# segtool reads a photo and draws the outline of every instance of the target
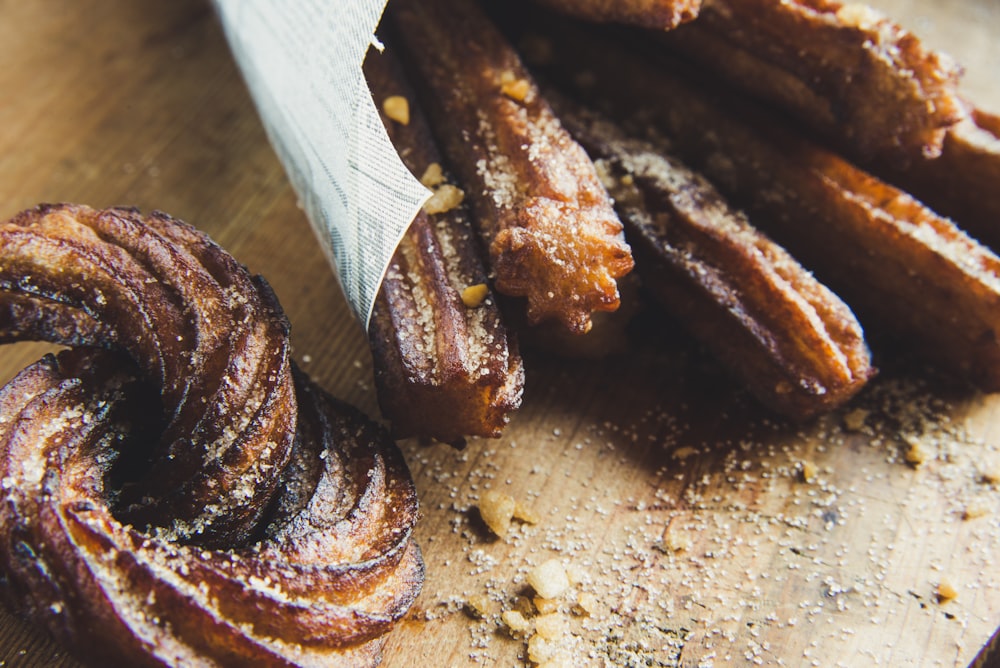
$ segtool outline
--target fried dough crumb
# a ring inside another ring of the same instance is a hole
[[[489,293],[488,286],[484,283],[481,283],[469,286],[462,290],[461,295],[461,299],[464,305],[469,308],[476,308],[482,305]]]
[[[533,603],[538,612],[543,615],[555,613],[559,611],[560,603],[557,599],[548,599],[536,596],[533,600]]]
[[[531,629],[531,622],[520,612],[516,610],[506,610],[501,615],[502,622],[514,633],[524,633]]]
[[[680,534],[675,531],[668,531],[660,544],[665,552],[680,552],[690,550],[693,544],[691,538],[685,535]]]
[[[426,187],[433,188],[444,183],[445,178],[444,177],[443,170],[440,164],[436,162],[433,162],[428,165],[420,179],[420,183]]]
[[[946,580],[942,579],[936,589],[936,596],[939,603],[945,603],[955,599],[959,596],[957,590]]]
[[[589,592],[581,592],[577,598],[576,605],[580,611],[589,616],[594,615],[598,609],[598,600],[596,596]]]
[[[503,492],[496,490],[487,490],[479,500],[479,511],[483,520],[492,533],[501,538],[506,537],[517,505],[513,497]]]
[[[810,461],[806,460],[802,460],[800,463],[799,470],[802,481],[808,483],[814,480],[818,472],[816,465]]]
[[[563,566],[558,559],[550,559],[538,565],[529,572],[527,578],[528,584],[537,592],[540,597],[547,599],[555,599],[562,595],[570,586],[567,574]]]
[[[907,448],[904,454],[905,461],[914,467],[918,467],[926,462],[930,457],[930,455],[922,444],[918,441],[914,439],[907,442]]]
[[[689,457],[698,453],[698,451],[696,448],[689,446],[683,446],[678,448],[672,453],[672,457],[683,461]]]
[[[489,598],[486,594],[481,593],[469,596],[466,602],[466,608],[473,616],[481,619],[487,617],[490,612],[491,602]]]
[[[538,616],[535,620],[535,624],[536,634],[549,640],[557,640],[562,638],[568,631],[567,620],[559,611]]]
[[[524,102],[530,90],[530,83],[527,79],[521,78],[517,78],[513,72],[508,70],[501,75],[501,90],[502,94],[509,98],[518,102]]]
[[[963,520],[970,520],[986,516],[991,512],[988,505],[982,501],[976,500],[967,505],[964,510],[962,516]]]
[[[443,184],[434,190],[431,196],[425,203],[423,207],[428,214],[435,214],[447,212],[455,208],[461,204],[464,198],[464,192],[456,186],[449,184]]]
[[[992,468],[988,468],[982,472],[981,477],[982,481],[987,484],[994,485],[1000,484],[1000,465],[994,465]]]
[[[845,429],[850,432],[858,432],[862,430],[871,411],[861,408],[855,408],[844,415],[843,421]]]
[[[403,125],[408,125],[410,118],[410,112],[408,100],[404,96],[394,95],[386,98],[383,102],[383,111],[390,119]]]

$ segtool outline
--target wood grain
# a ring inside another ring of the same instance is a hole
[[[591,615],[567,613],[575,665],[967,665],[1000,624],[1000,490],[982,481],[985,470],[1000,468],[1000,396],[982,396],[880,354],[883,376],[848,409],[799,427],[770,420],[669,322],[647,314],[630,329],[629,353],[602,360],[572,361],[528,349],[525,403],[501,440],[474,440],[460,453],[442,445],[402,444],[418,484],[424,513],[418,532],[428,566],[427,586],[412,615],[389,639],[384,665],[526,665],[527,640],[510,635],[498,621],[500,609],[526,605],[528,570],[555,557],[583,578],[568,595],[567,606],[585,592],[597,599]],[[346,304],[264,134],[208,3],[198,0],[152,3],[41,0],[29,3],[0,2],[0,216],[46,201],[76,201],[98,207],[120,204],[167,211],[202,228],[275,287],[293,325],[296,358],[325,388],[377,416],[366,340]],[[991,0],[880,0],[877,4],[967,65],[966,92],[989,109],[1000,110],[1000,8]],[[0,616],[1,665],[76,666],[75,662],[37,631],[5,613]],[[500,488],[538,513],[537,524],[516,524],[505,542],[489,536],[474,506],[487,488]],[[0,348],[0,380],[5,380],[46,348],[34,343]],[[468,614],[468,602],[482,593],[491,599],[484,619]],[[938,602],[935,588],[945,579],[959,592],[954,601]],[[904,461],[911,441],[927,456],[919,468]],[[982,509],[984,515],[963,520],[969,509]]]

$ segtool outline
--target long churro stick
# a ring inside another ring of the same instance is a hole
[[[416,217],[397,248],[377,298],[369,329],[379,402],[396,435],[429,437],[456,444],[468,435],[498,436],[512,411],[519,407],[525,374],[517,348],[503,324],[498,306],[487,284],[487,277],[460,190],[444,180],[440,157],[426,121],[399,66],[389,54],[370,53],[364,70],[390,136],[407,166],[435,192],[428,204]]]
[[[663,41],[703,64],[729,83],[792,112],[800,121],[845,145],[853,155],[865,159],[880,157],[897,161],[921,154],[933,156],[940,152],[946,129],[964,115],[955,88],[961,71],[950,58],[926,48],[918,38],[879,13],[859,3],[842,3],[835,0],[713,0],[706,2],[698,20],[664,36]]]
[[[589,158],[563,129],[508,42],[474,3],[462,0],[420,0],[392,5],[393,17],[409,63],[413,64],[435,131],[472,204],[479,228],[486,240],[497,291],[527,300],[527,318],[531,324],[553,319],[580,334],[590,329],[592,311],[613,311],[620,305],[616,279],[631,271],[633,262],[619,222]]]
[[[625,136],[619,127],[587,111],[558,104],[557,108],[565,124],[605,170],[605,183],[613,197],[637,261],[637,270],[646,288],[677,320],[724,363],[762,403],[787,416],[803,419],[836,407],[855,395],[874,373],[861,328],[850,309],[781,248],[754,228],[742,213],[734,211],[710,183],[667,154],[663,146]]]
[[[665,59],[653,63],[610,44],[599,43],[592,32],[580,33],[564,26],[548,35],[554,42],[552,67],[560,72],[561,81],[590,82],[589,95],[609,102],[633,118],[637,110],[669,136],[676,153],[749,208],[756,224],[841,295],[859,315],[869,330],[875,322],[936,361],[990,390],[1000,389],[1000,258],[904,192],[864,172],[832,152],[793,133],[746,100],[693,84],[690,77],[680,76],[684,64]]]

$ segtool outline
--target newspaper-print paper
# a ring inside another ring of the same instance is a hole
[[[341,286],[357,317],[367,325],[382,277],[402,234],[429,194],[402,164],[383,127],[361,70],[387,0],[215,0],[216,10],[268,134],[307,215],[337,273]]]

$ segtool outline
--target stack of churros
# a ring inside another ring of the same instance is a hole
[[[990,244],[1000,243],[994,224],[1000,208],[994,185],[1000,175],[1000,120],[959,97],[956,88],[961,69],[889,19],[865,6],[822,0],[636,0],[629,2],[537,0],[537,6],[464,0],[394,0],[389,11],[388,51],[396,51],[415,90],[408,102],[425,109],[447,173],[453,176],[483,252],[490,304],[500,304],[511,322],[557,325],[586,337],[594,314],[619,308],[619,282],[634,266],[645,294],[718,358],[764,406],[793,419],[806,419],[846,403],[876,374],[862,325],[881,339],[898,339],[931,362],[992,392],[1000,388],[1000,259],[961,227]],[[506,351],[507,365],[489,365],[496,387],[521,370]],[[375,358],[399,356],[398,347],[379,343],[373,327]],[[494,434],[515,404],[507,400],[493,415]],[[409,433],[435,434],[403,416]],[[442,351],[463,338],[438,337]],[[403,308],[383,301],[382,310],[395,314]]]

